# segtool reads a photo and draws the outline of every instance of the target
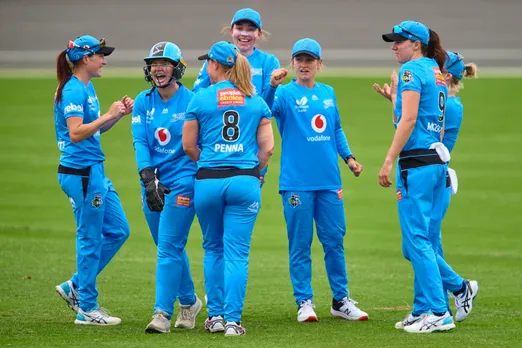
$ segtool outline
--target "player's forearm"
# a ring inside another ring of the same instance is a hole
[[[386,157],[385,161],[390,162],[394,162],[399,155],[401,151],[404,147],[412,133],[414,127],[416,122],[416,118],[402,118],[399,123],[396,130],[392,144],[390,148]]]
[[[258,153],[259,165],[259,169],[262,170],[268,163],[273,153],[274,147],[274,139],[272,126],[270,120],[266,120],[269,122],[263,124],[259,126],[257,137],[257,141],[259,149]]]
[[[88,138],[92,136],[97,132],[107,123],[109,119],[108,115],[105,114],[94,121],[86,124],[82,123],[75,127],[69,127],[69,134],[70,138],[73,143],[77,143]]]
[[[197,146],[193,147],[185,147],[183,148],[188,157],[195,162],[196,162],[199,160],[201,151]]]
[[[100,128],[100,132],[103,133],[107,131],[113,127],[121,118],[122,117],[117,117],[119,118],[113,119],[107,122]]]

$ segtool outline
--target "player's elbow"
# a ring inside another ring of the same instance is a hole
[[[72,133],[71,132],[70,137],[71,142],[75,144],[80,142],[82,139],[79,134],[74,133]]]

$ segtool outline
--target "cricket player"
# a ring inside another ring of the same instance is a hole
[[[446,55],[437,34],[422,23],[411,21],[405,21],[393,27],[392,33],[381,35],[384,41],[393,42],[392,49],[398,62],[402,64],[395,98],[392,102],[396,130],[393,141],[379,174],[379,184],[384,187],[391,186],[390,176],[395,160],[399,157],[396,173],[396,191],[399,217],[402,234],[402,247],[404,255],[412,264],[414,270],[415,296],[421,294],[425,297],[426,308],[417,308],[415,299],[412,313],[419,319],[402,328],[408,333],[427,333],[451,330],[456,326],[448,309],[437,260],[437,245],[433,245],[430,236],[430,221],[432,212],[444,198],[446,182],[446,164],[450,158],[449,151],[440,141],[444,120],[448,90],[443,74]]]
[[[202,307],[202,303],[195,293],[189,262],[185,248],[189,232],[195,215],[194,204],[194,185],[196,165],[182,150],[181,138],[186,109],[194,94],[178,81],[183,77],[186,67],[179,47],[171,42],[158,42],[151,48],[148,56],[144,58],[146,64],[144,68],[145,80],[152,84],[152,88],[141,92],[136,98],[132,120],[132,132],[137,164],[142,186],[142,207],[154,241],[157,246],[156,287],[156,300],[153,317],[145,331],[149,333],[169,333],[171,326],[171,318],[174,312],[174,302],[179,298],[181,310],[174,327],[190,329],[195,328],[195,320]]]
[[[126,96],[112,104],[107,113],[100,115],[100,105],[91,78],[102,77],[102,70],[106,63],[106,58],[115,49],[106,45],[105,39],[99,40],[89,35],[84,35],[68,43],[68,47],[57,56],[57,75],[59,83],[54,99],[54,118],[58,148],[61,152],[58,174],[59,184],[71,203],[77,226],[76,237],[76,248],[77,272],[68,280],[56,287],[57,292],[77,314],[74,324],[95,325],[118,325],[122,319],[112,316],[97,303],[98,291],[96,287],[96,277],[111,260],[129,236],[129,226],[118,195],[109,179],[105,176],[104,167],[105,157],[100,145],[100,135],[108,130],[124,116],[132,112],[134,100]]]
[[[260,196],[259,173],[266,166],[273,151],[274,142],[271,124],[271,113],[263,98],[254,94],[249,63],[236,46],[223,40],[214,44],[207,54],[198,58],[206,61],[206,69],[212,85],[196,94],[188,106],[183,132],[183,149],[198,165],[195,187],[195,207],[203,234],[205,285],[209,318],[205,322],[206,329],[211,332],[225,331],[225,336],[240,336],[246,333],[241,321],[246,290],[251,236],[260,207]]]
[[[278,87],[272,111],[278,123],[282,141],[281,168],[279,190],[282,197],[289,244],[290,276],[294,291],[295,300],[298,307],[297,318],[298,322],[318,321],[314,308],[312,287],[311,248],[313,236],[313,224],[315,220],[318,238],[323,245],[326,269],[332,294],[331,314],[349,320],[368,320],[368,314],[358,308],[355,301],[350,298],[344,251],[344,237],[346,232],[342,186],[337,156],[340,155],[357,178],[364,168],[357,162],[349,146],[341,124],[335,93],[332,87],[315,81],[316,72],[322,67],[322,51],[318,42],[309,38],[297,40],[292,49],[292,65],[297,77],[288,84]]]

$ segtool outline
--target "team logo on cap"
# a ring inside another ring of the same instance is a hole
[[[171,135],[168,129],[166,128],[160,127],[162,128],[157,128],[155,132],[155,137],[159,143],[160,145],[164,146],[168,144],[171,138]]]
[[[158,43],[152,47],[151,52],[151,56],[163,56],[165,47],[166,46],[166,42],[160,42]]]
[[[318,114],[314,116],[311,121],[311,125],[314,131],[318,133],[322,133],[325,131],[327,124],[326,118],[325,116],[321,114]]]
[[[234,58],[232,56],[228,56],[226,60],[227,63],[232,64],[234,62]]]

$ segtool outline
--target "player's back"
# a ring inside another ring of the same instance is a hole
[[[450,152],[452,151],[455,145],[460,129],[463,117],[463,106],[459,97],[457,96],[450,96],[447,101],[445,116],[444,133],[443,142]]]
[[[200,157],[197,168],[233,167],[241,169],[247,169],[257,167],[259,163],[257,156],[258,149],[257,140],[257,129],[262,118],[271,118],[271,111],[260,96],[246,97],[229,81],[225,80],[200,91],[195,95],[188,107],[185,119],[188,121],[197,119],[199,126],[199,142],[201,149]]]

